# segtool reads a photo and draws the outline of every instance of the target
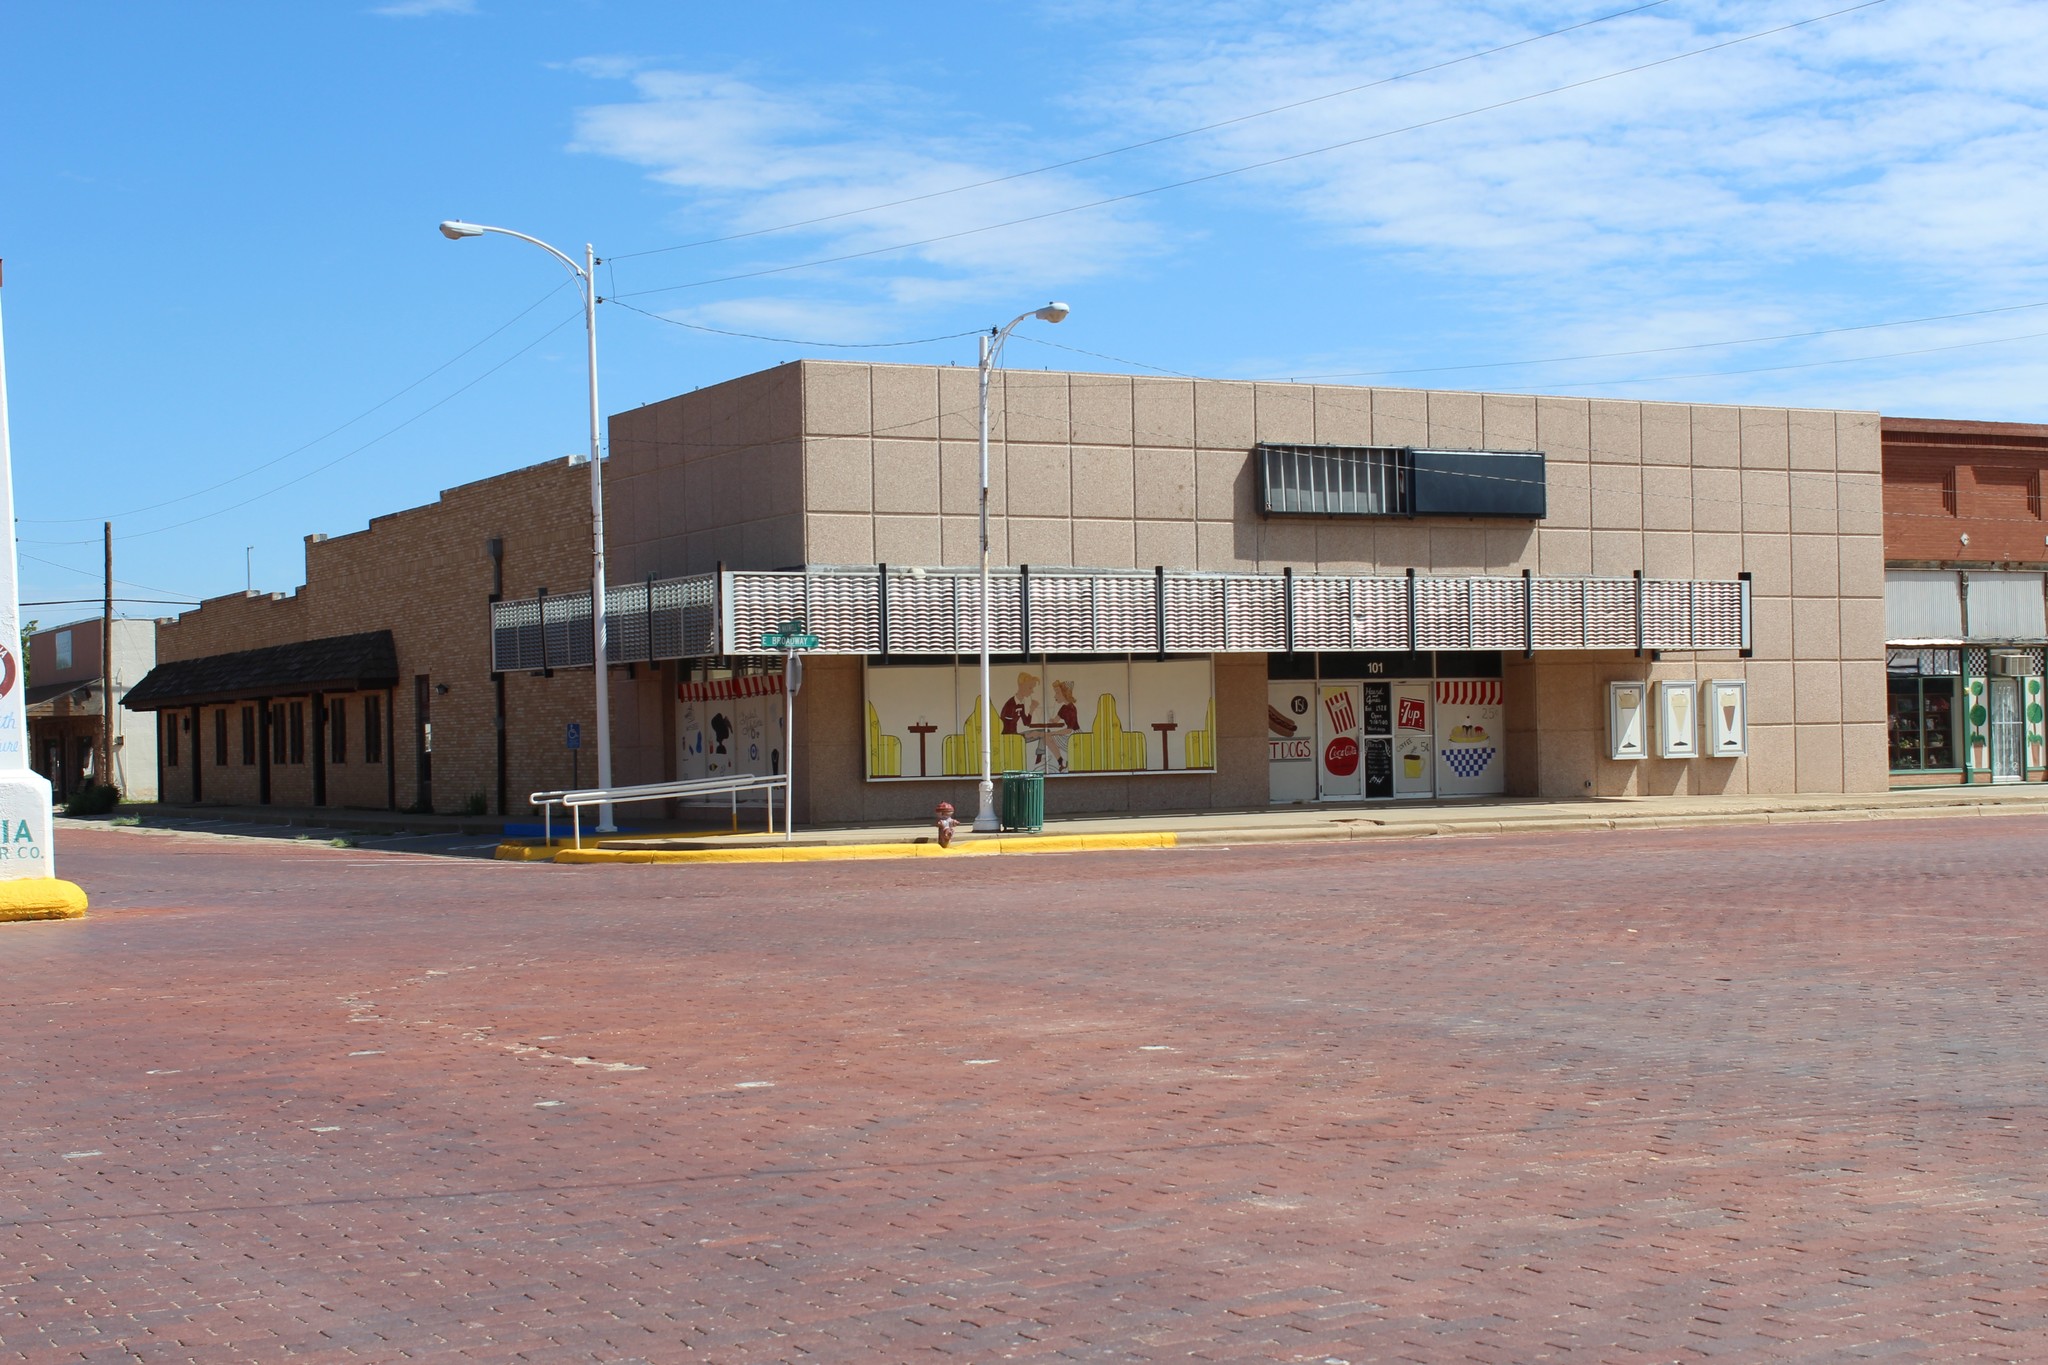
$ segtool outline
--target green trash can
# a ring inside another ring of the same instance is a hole
[[[1002,775],[999,810],[1001,827],[1005,832],[1040,832],[1044,822],[1044,774],[1036,771],[1005,771]]]

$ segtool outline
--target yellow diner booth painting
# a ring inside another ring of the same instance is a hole
[[[1038,770],[1050,777],[1214,771],[1216,758],[1214,685],[1211,659],[1205,657],[1165,659],[1098,658],[1009,661],[992,671],[993,704],[982,699],[978,665],[869,663],[865,671],[865,767],[868,780],[885,781],[974,777],[980,773],[982,726],[990,726],[993,771]]]

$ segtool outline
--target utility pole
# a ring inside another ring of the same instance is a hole
[[[101,696],[102,716],[99,740],[100,751],[96,764],[96,779],[100,785],[114,786],[114,709],[115,705],[113,655],[113,553],[111,521],[103,523],[104,572],[101,653]],[[196,763],[198,738],[193,740]]]

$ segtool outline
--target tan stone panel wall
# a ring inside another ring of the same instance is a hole
[[[1540,790],[1657,790],[1692,781],[1714,790],[1868,787],[1881,713],[1881,557],[1878,428],[1874,415],[1595,399],[1019,372],[995,376],[991,432],[992,554],[997,563],[1321,572],[1547,573],[1719,578],[1753,575],[1756,653],[1752,661],[1693,660],[1702,677],[1759,674],[1751,715],[1760,737],[1753,761],[1686,777],[1599,760],[1589,729],[1531,722],[1510,770]],[[807,486],[802,556],[814,563],[926,562],[972,564],[976,551],[975,385],[972,369],[806,362],[798,367],[806,446],[794,466]],[[1541,449],[1548,455],[1550,514],[1538,527],[1476,519],[1388,522],[1262,518],[1250,448],[1259,441]],[[1651,667],[1635,659],[1532,664],[1533,705],[1581,684],[1604,692],[1605,670]],[[1806,693],[1807,718],[1794,717],[1792,696]],[[1794,688],[1792,664],[1812,666]],[[1805,737],[1817,725],[1835,740]]]

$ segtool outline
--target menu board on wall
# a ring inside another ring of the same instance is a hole
[[[1394,796],[1393,742],[1390,737],[1366,738],[1364,745],[1365,793],[1366,799],[1384,799]]]
[[[1393,731],[1393,720],[1389,684],[1368,682],[1363,685],[1360,730],[1367,735],[1386,735]]]

